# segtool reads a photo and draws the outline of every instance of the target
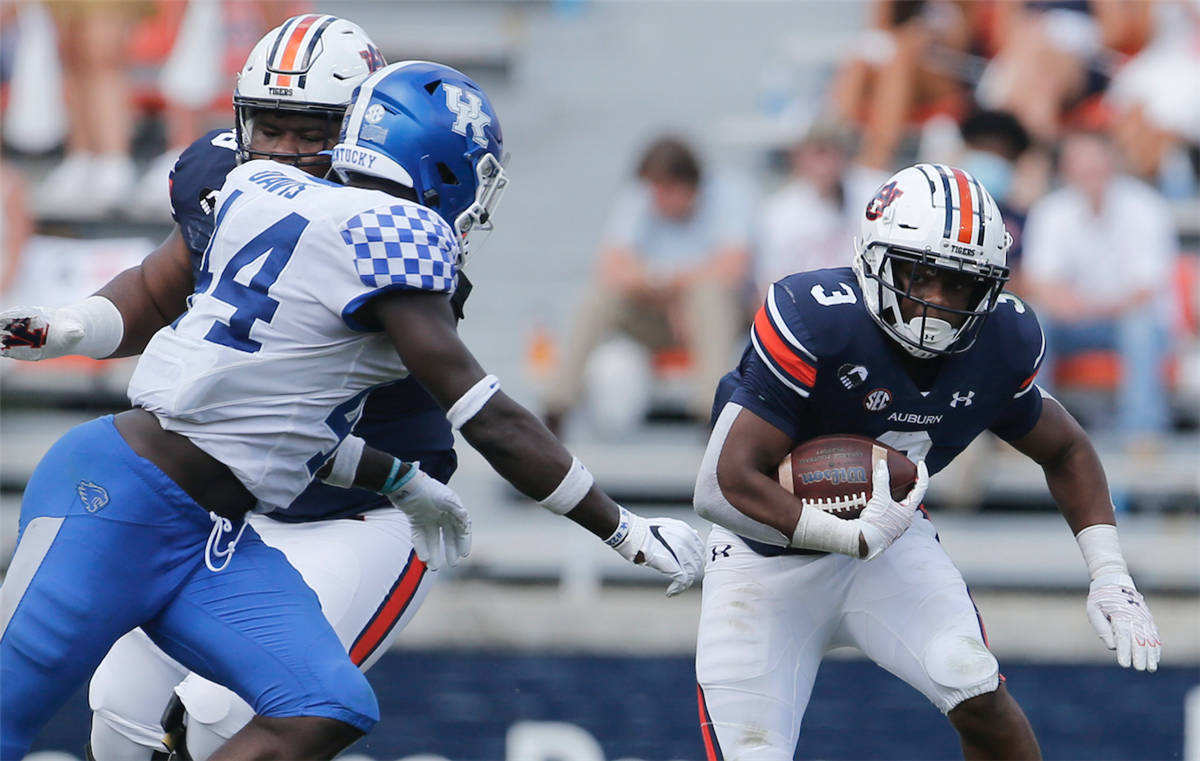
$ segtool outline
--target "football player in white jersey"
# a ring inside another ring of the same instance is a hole
[[[188,313],[149,342],[129,387],[136,410],[77,427],[52,448],[29,483],[22,509],[22,536],[4,592],[4,610],[13,612],[1,639],[4,755],[21,756],[32,736],[122,630],[139,623],[162,649],[193,670],[232,686],[258,715],[221,750],[221,757],[328,757],[374,725],[376,709],[369,687],[347,657],[298,575],[240,519],[250,507],[266,511],[288,506],[344,440],[371,388],[411,373],[434,395],[455,427],[519,490],[592,531],[629,561],[646,564],[673,578],[669,595],[687,588],[698,570],[702,544],[694,531],[678,520],[641,518],[613,503],[534,416],[508,398],[459,341],[450,296],[457,287],[464,235],[487,225],[505,183],[500,125],[485,95],[471,80],[447,67],[412,61],[377,71],[361,85],[332,166],[351,188],[315,180],[300,169],[254,160],[229,173],[219,202],[215,232]],[[370,450],[340,476],[404,501],[432,546],[442,531],[448,553],[463,552],[467,524],[455,506],[420,494],[427,482],[414,467]]]
[[[1042,466],[1051,493],[1076,537],[1092,581],[1087,603],[1088,619],[1122,666],[1155,671],[1161,647],[1153,618],[1130,576],[1120,548],[1104,471],[1094,448],[1076,421],[1034,383],[1046,346],[1034,312],[1002,288],[1008,277],[1006,256],[1010,241],[995,202],[979,182],[961,169],[922,163],[896,173],[865,208],[853,267],[798,273],[773,284],[751,330],[752,347],[717,391],[715,424],[696,484],[695,510],[718,524],[710,534],[696,660],[703,737],[708,759],[792,760],[819,664],[827,650],[851,645],[920,691],[950,719],[967,759],[1029,759],[1041,757],[1033,730],[1004,683],[962,576],[939,543],[931,520],[920,504],[928,481],[983,431],[990,430]],[[918,464],[918,480],[907,498],[897,503],[890,494],[886,462],[873,476],[875,487],[860,517],[845,521],[787,492],[775,479],[774,469],[799,442],[832,433],[865,435],[902,450]]]
[[[244,65],[233,99],[237,116],[235,128],[210,131],[182,153],[172,173],[170,192],[176,229],[143,265],[125,272],[86,302],[57,311],[19,306],[0,314],[0,333],[17,321],[49,317],[47,344],[39,349],[0,347],[0,355],[39,360],[83,351],[97,357],[138,354],[154,332],[183,314],[213,228],[213,204],[228,172],[241,160],[269,158],[323,177],[354,87],[386,62],[367,35],[354,23],[330,15],[304,14],[289,19],[259,40]],[[320,598],[322,607],[353,661],[365,671],[383,654],[418,610],[438,573],[415,555],[408,517],[381,495],[314,484],[287,509],[249,519],[267,544],[282,551]],[[99,761],[145,759],[164,754],[164,708],[172,701],[170,741],[175,747],[184,741],[193,760],[201,761],[251,719],[253,710],[232,692],[182,668],[138,629],[119,639],[94,674],[88,696],[94,713],[89,755]],[[440,408],[413,380],[382,388],[369,396],[357,431],[373,446],[408,461],[420,460],[424,471],[444,482],[454,471],[453,433]],[[68,324],[76,311],[92,316],[90,336]],[[106,346],[93,347],[97,334],[110,337]],[[352,448],[339,450],[344,460]]]

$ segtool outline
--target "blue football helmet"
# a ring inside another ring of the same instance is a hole
[[[340,142],[332,151],[332,168],[344,182],[354,172],[381,178],[414,189],[419,203],[438,212],[462,236],[475,229],[491,230],[491,218],[508,180],[503,167],[503,139],[499,121],[488,98],[474,81],[451,67],[424,61],[405,61],[377,70],[359,86],[343,123]]]

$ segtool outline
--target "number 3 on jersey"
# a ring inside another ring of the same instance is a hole
[[[298,240],[310,222],[296,213],[291,213],[254,237],[228,261],[211,293],[213,297],[234,307],[235,311],[227,323],[215,322],[204,338],[208,341],[250,353],[261,350],[261,343],[251,338],[249,334],[256,321],[268,323],[272,320],[279,305],[278,301],[270,297],[269,289],[275,282],[291,257]]]

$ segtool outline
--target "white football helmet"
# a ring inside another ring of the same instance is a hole
[[[1010,272],[1005,260],[1012,240],[1005,228],[996,202],[977,180],[961,169],[937,164],[919,164],[896,173],[880,189],[865,209],[853,265],[868,311],[885,332],[913,355],[923,359],[966,351],[974,343],[987,316],[992,312]],[[953,310],[916,298],[896,285],[894,269],[897,260],[973,275],[976,285],[969,309]],[[964,323],[957,329],[945,320],[928,315],[931,309],[965,314]],[[899,304],[906,297],[923,306],[921,313],[905,323]]]
[[[285,111],[326,117],[330,139],[336,141],[344,114],[356,87],[372,73],[386,65],[382,55],[364,31],[355,23],[331,15],[303,14],[289,19],[263,37],[256,45],[239,75],[234,97],[239,160],[274,159],[299,166],[328,163],[328,154],[279,154],[249,150],[254,116],[264,111]]]

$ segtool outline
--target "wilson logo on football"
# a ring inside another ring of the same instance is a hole
[[[893,181],[883,186],[869,203],[866,210],[866,218],[872,221],[877,220],[883,213],[885,209],[889,206],[898,198],[903,195],[903,191],[897,188],[897,182]]]
[[[866,467],[847,467],[833,468],[803,472],[799,474],[803,484],[811,484],[825,481],[835,485],[845,483],[868,483]]]

